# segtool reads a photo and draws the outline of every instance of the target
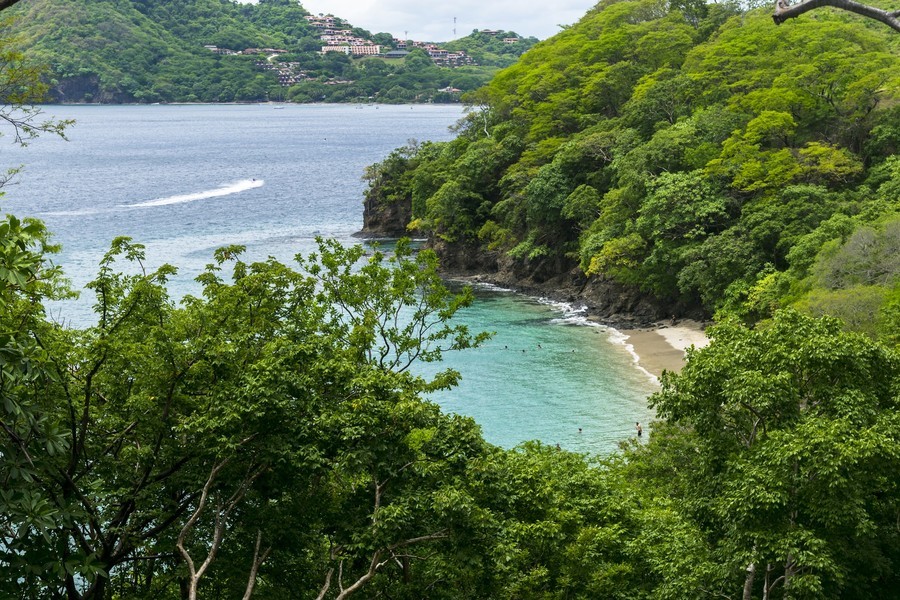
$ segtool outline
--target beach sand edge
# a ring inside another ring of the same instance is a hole
[[[704,324],[695,321],[685,320],[673,325],[661,325],[647,329],[619,330],[626,337],[625,343],[630,346],[638,365],[658,379],[664,370],[678,373],[684,365],[685,350],[692,346],[700,349],[710,343],[704,331]]]

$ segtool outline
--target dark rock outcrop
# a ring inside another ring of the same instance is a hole
[[[472,281],[494,284],[527,294],[552,298],[561,301],[584,304],[592,315],[607,323],[627,327],[645,326],[676,315],[703,320],[706,316],[698,309],[674,305],[656,298],[634,286],[629,286],[600,277],[586,277],[575,262],[561,258],[542,258],[531,260],[514,259],[498,252],[484,251],[473,245],[432,242],[431,246],[439,255],[443,271],[451,278],[463,278]]]
[[[49,93],[51,100],[58,103],[94,103],[113,104],[134,102],[134,99],[129,93],[102,91],[98,75],[81,75],[61,79],[52,87]]]
[[[378,194],[369,192],[365,195],[363,219],[363,229],[357,233],[357,237],[374,238],[395,238],[409,236],[411,232],[406,228],[412,219],[411,202],[404,200],[399,200],[390,202],[378,201]]]
[[[708,317],[697,307],[675,305],[657,298],[635,286],[629,286],[600,277],[586,277],[575,261],[561,256],[516,259],[497,251],[486,250],[475,242],[463,243],[448,243],[438,238],[432,238],[428,244],[440,257],[442,271],[450,278],[460,278],[498,285],[527,294],[547,297],[562,301],[585,304],[592,315],[608,323],[624,327],[648,325],[675,315],[702,320]],[[377,200],[379,193],[366,194],[364,217],[364,227],[356,236],[367,238],[396,238],[412,235],[407,226],[412,218],[411,202],[404,200],[386,202]]]

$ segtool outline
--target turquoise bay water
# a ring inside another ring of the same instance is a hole
[[[246,244],[248,260],[272,256],[285,261],[312,250],[317,234],[356,244],[351,235],[362,227],[363,170],[409,140],[447,140],[453,136],[447,129],[462,115],[459,106],[386,106],[358,108],[342,105],[287,106],[275,111],[271,105],[183,106],[47,106],[47,114],[77,120],[66,141],[43,137],[24,149],[3,144],[3,167],[25,164],[25,170],[0,201],[3,211],[43,219],[64,250],[57,260],[78,288],[92,279],[112,237],[125,234],[146,245],[149,267],[169,262],[180,269],[170,288],[176,298],[196,289],[193,279],[210,260],[214,249],[227,244]],[[459,388],[433,396],[446,410],[474,417],[489,441],[509,447],[533,438],[579,452],[608,452],[633,434],[634,421],[650,421],[645,399],[656,387],[649,376],[638,369],[617,332],[591,325],[577,309],[481,287],[475,305],[460,316],[475,331],[495,331],[495,337],[481,348],[449,355],[444,364],[460,371],[464,378]],[[79,301],[52,306],[53,317],[76,326],[90,324],[93,298],[86,292]]]
[[[646,398],[656,387],[646,372],[637,369],[618,332],[590,323],[582,312],[569,306],[488,289],[475,288],[478,302],[462,317],[474,331],[495,331],[494,337],[481,347],[459,353],[446,361],[463,374],[459,388],[436,395],[435,399],[447,409],[474,417],[483,427],[487,439],[504,446],[512,446],[526,439],[536,439],[571,450],[598,453],[612,451],[619,441],[633,436],[635,421],[650,422],[653,413],[646,406]]]

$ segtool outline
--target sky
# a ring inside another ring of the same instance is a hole
[[[575,24],[598,0],[456,0],[445,2],[422,0],[300,0],[303,7],[313,14],[331,13],[373,33],[388,32],[398,37],[420,41],[447,41],[468,35],[474,29],[498,29],[515,32],[524,37],[533,36],[543,40],[559,32],[559,25]],[[454,37],[454,16],[456,32]]]

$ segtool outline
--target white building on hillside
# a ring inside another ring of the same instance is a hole
[[[351,54],[355,56],[362,56],[377,55],[381,54],[381,45],[363,44],[355,44],[351,46]]]

